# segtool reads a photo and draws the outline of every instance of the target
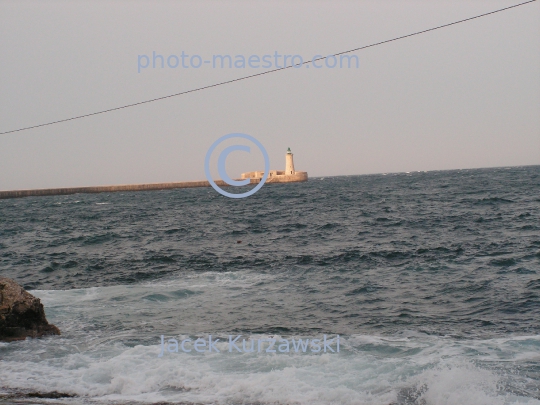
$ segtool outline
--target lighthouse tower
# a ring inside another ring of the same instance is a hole
[[[289,147],[286,154],[286,162],[285,171],[285,175],[290,175],[295,174],[294,164],[293,159],[293,154],[290,149]]]
[[[286,153],[286,161],[285,170],[269,170],[268,175],[267,182],[274,183],[282,183],[303,182],[308,181],[308,173],[304,171],[296,171],[294,166],[293,153],[289,147]],[[240,174],[242,179],[250,179],[251,184],[261,183],[265,171],[254,171]]]

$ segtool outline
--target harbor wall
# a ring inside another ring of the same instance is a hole
[[[0,191],[0,199],[19,198],[23,197],[38,196],[67,195],[81,193],[103,193],[110,192],[133,191],[144,191],[161,190],[181,188],[206,187],[210,186],[209,181],[193,181],[189,182],[158,183],[148,184],[120,185],[104,186],[82,187],[43,189],[21,190],[4,191]],[[227,186],[227,184],[222,181],[215,181],[220,186]]]
[[[0,199],[20,198],[34,196],[43,196],[68,195],[82,193],[99,193],[116,192],[147,191],[152,191],[183,188],[210,187],[209,181],[189,181],[187,182],[157,183],[147,184],[122,185],[83,187],[44,189],[14,190],[8,191],[0,191]],[[307,173],[299,172],[291,176],[282,176],[290,178],[279,181],[274,180],[278,178],[268,179],[267,183],[296,182],[307,181]],[[219,187],[228,187],[229,185],[221,180],[214,180]],[[258,184],[261,179],[251,179],[250,184]],[[305,173],[305,179],[297,174]]]
[[[308,181],[308,176],[307,172],[295,172],[294,174],[288,175],[280,175],[272,177],[268,177],[266,183],[284,183],[299,182],[303,182]]]

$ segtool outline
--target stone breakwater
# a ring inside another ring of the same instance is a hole
[[[27,336],[35,338],[47,335],[60,335],[60,330],[55,326],[47,322],[45,315],[44,308],[40,300],[26,291],[13,280],[6,278],[0,277],[0,341],[24,340]]]
[[[209,181],[188,181],[186,182],[156,183],[146,184],[121,185],[105,186],[79,187],[44,189],[13,190],[11,191],[0,191],[0,199],[21,198],[35,196],[43,196],[66,195],[82,193],[98,193],[117,192],[140,191],[152,191],[183,188],[210,187]],[[267,183],[303,182],[307,180],[307,173],[303,172],[299,172],[293,175],[283,177],[279,180],[268,178]],[[220,179],[214,182],[220,187],[228,187],[230,185]],[[261,179],[251,179],[250,184],[258,184]]]
[[[265,184],[283,183],[304,182],[308,181],[308,176],[307,172],[296,172],[293,174],[285,175],[269,176],[267,179]],[[255,178],[251,178],[250,184],[258,183],[261,181],[261,177],[257,177]],[[251,173],[245,173],[249,175]],[[272,170],[271,173],[272,175]]]

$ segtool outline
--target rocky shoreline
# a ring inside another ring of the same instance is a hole
[[[29,337],[36,338],[48,335],[61,335],[60,331],[55,325],[49,324],[46,318],[44,308],[40,300],[29,293],[21,286],[11,279],[0,277],[0,341],[8,342],[18,340],[23,340]]]

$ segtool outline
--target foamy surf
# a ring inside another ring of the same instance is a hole
[[[62,393],[65,397],[45,400],[69,404],[81,402],[115,404],[146,402],[201,404],[375,404],[459,405],[539,404],[537,382],[526,375],[540,363],[540,335],[481,340],[468,340],[430,336],[408,331],[392,336],[355,335],[342,337],[342,350],[338,353],[315,354],[309,353],[268,354],[264,353],[227,353],[226,342],[218,343],[222,353],[167,353],[160,358],[159,336],[154,335],[155,344],[125,344],[137,336],[132,331],[106,335],[80,333],[75,329],[68,329],[66,334],[60,337],[1,344],[0,379],[5,400],[26,403],[36,403],[35,393]],[[67,295],[77,294],[94,310],[95,318],[99,318],[100,288],[83,291],[56,291],[40,292],[52,305],[57,295],[56,314]],[[271,337],[263,334],[256,337]]]
[[[221,353],[166,353],[160,358],[160,336],[195,339],[199,336],[173,334],[179,324],[170,319],[174,314],[181,319],[178,310],[188,311],[191,306],[204,305],[204,297],[219,299],[229,292],[248,288],[270,277],[246,273],[208,273],[195,276],[137,285],[102,287],[61,291],[33,291],[47,306],[49,319],[61,328],[65,334],[59,337],[0,344],[0,379],[5,400],[35,403],[37,392],[50,402],[75,403],[82,401],[105,403],[157,402],[199,404],[362,404],[473,405],[539,404],[538,383],[531,378],[540,363],[540,336],[521,336],[482,340],[432,336],[407,330],[391,336],[359,335],[341,336],[341,351],[337,353],[229,353],[224,331],[209,331],[222,338],[218,346]],[[272,334],[251,334],[252,338],[269,338],[290,337]]]

